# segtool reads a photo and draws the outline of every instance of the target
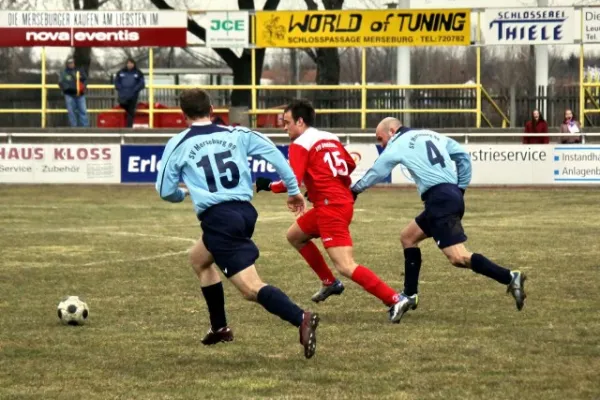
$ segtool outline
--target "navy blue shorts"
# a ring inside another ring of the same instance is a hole
[[[204,244],[213,257],[217,265],[228,279],[256,262],[259,256],[259,250],[251,238],[253,234],[258,214],[250,202],[232,201],[215,205],[198,215],[203,233],[202,239]]]
[[[465,208],[463,195],[457,185],[451,184],[441,184],[433,187],[423,194],[422,198],[425,204],[425,210],[415,218],[416,223],[427,236],[433,238],[440,249],[463,243],[467,240],[461,221],[464,214]]]

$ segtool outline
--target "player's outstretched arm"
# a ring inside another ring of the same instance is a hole
[[[257,156],[259,155],[268,162],[272,164],[277,172],[281,177],[289,196],[294,196],[300,193],[298,182],[292,169],[285,158],[273,142],[265,136],[255,131],[248,131],[247,136],[248,140],[247,143],[248,155]],[[269,182],[269,187],[272,191],[277,192],[276,188],[274,187],[275,183]]]
[[[394,167],[401,162],[400,154],[402,150],[398,148],[398,142],[389,143],[385,151],[380,155],[373,165],[365,174],[362,178],[351,187],[352,192],[356,195],[362,193],[363,191],[376,184],[383,181],[386,177],[390,175]]]
[[[163,200],[175,203],[182,202],[185,198],[187,194],[187,189],[179,188],[180,169],[178,166],[178,158],[176,154],[174,154],[175,142],[172,138],[167,144],[161,160],[161,164],[158,173],[155,187],[160,196]]]
[[[456,164],[458,179],[458,186],[464,191],[470,183],[472,176],[472,168],[470,156],[468,152],[457,142],[453,138],[448,138],[447,144],[446,146],[451,158]]]

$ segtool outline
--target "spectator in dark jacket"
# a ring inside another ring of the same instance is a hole
[[[527,121],[525,125],[524,133],[533,134],[539,134],[548,133],[548,126],[542,115],[540,113],[537,109],[533,111],[531,120]],[[549,136],[528,136],[523,138],[523,144],[548,144],[550,140]]]
[[[138,69],[134,60],[130,58],[127,61],[126,66],[117,73],[115,80],[115,87],[118,93],[118,100],[119,104],[125,111],[127,115],[127,127],[132,127],[133,125],[139,94],[145,87],[145,81],[143,73]]]
[[[565,117],[563,122],[560,128],[560,133],[567,134],[560,137],[560,143],[565,144],[574,144],[583,142],[580,134],[581,132],[581,126],[579,122],[574,119],[573,113],[571,109],[565,109]]]
[[[226,126],[227,125],[224,120],[220,117],[218,116],[216,116],[212,118],[211,122],[214,124]]]
[[[61,74],[59,80],[59,86],[65,98],[65,100],[70,126],[74,127],[79,126],[84,127],[88,127],[88,120],[85,95],[85,85],[87,80],[87,76],[84,70],[76,67],[73,58],[69,58],[66,63],[66,68]]]

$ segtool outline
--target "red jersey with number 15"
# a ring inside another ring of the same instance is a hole
[[[356,165],[350,154],[346,150],[336,135],[310,127],[289,146],[289,161],[300,186],[304,182],[310,200],[315,206],[333,204],[345,204],[354,202],[350,188],[351,182],[350,174],[354,171]],[[282,181],[271,183],[271,190],[276,193],[288,191]]]

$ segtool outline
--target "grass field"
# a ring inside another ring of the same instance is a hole
[[[283,289],[299,304],[321,312],[317,354],[312,360],[304,360],[296,329],[241,298],[229,283],[225,283],[229,321],[236,334],[235,342],[206,348],[198,342],[208,328],[207,312],[195,277],[188,265],[185,252],[200,232],[189,202],[174,206],[159,200],[152,187],[0,186],[0,399],[326,399],[600,399],[600,190],[468,190],[465,223],[470,247],[505,265],[528,272],[528,302],[520,313],[503,286],[467,271],[452,268],[430,241],[424,244],[420,307],[396,326],[387,322],[386,308],[346,279],[346,293],[314,307],[309,298],[318,287],[318,280],[285,240],[285,231],[293,219],[284,206],[285,197],[261,193],[254,201],[260,215],[255,238],[262,254],[257,267],[263,279]],[[376,190],[360,195],[353,225],[357,261],[369,266],[393,286],[401,290],[403,261],[397,233],[421,209],[415,190]],[[90,307],[90,323],[83,327],[60,326],[55,305],[66,294],[83,295]]]

